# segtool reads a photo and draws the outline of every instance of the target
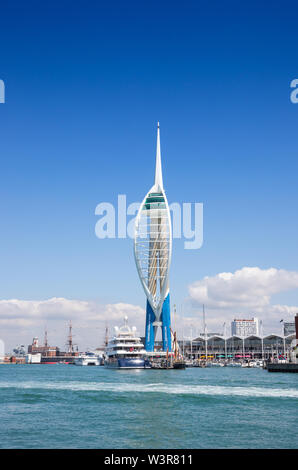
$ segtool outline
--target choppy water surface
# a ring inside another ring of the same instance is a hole
[[[166,448],[298,448],[297,418],[298,390],[298,376],[293,374],[269,373],[261,369],[212,368],[206,369],[192,368],[184,370],[136,370],[132,371],[110,370],[103,367],[79,367],[68,365],[1,365],[0,373],[0,448]]]

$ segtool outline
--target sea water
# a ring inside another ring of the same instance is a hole
[[[70,365],[13,365],[0,365],[0,448],[47,448],[144,449],[259,448],[298,448],[297,418],[298,390],[298,374],[270,373],[262,369],[232,368],[190,368],[183,370],[115,370],[102,367],[81,367]]]

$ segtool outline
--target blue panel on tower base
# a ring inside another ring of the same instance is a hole
[[[171,351],[171,345],[172,341],[171,340],[170,319],[170,298],[169,293],[164,301],[161,316],[162,328],[162,332],[163,350],[166,351]]]
[[[148,351],[154,351],[154,330],[153,323],[155,320],[155,315],[148,300],[147,299],[146,316],[146,321],[145,342],[145,350]]]
[[[163,351],[171,351],[171,343],[170,316],[170,298],[169,293],[164,301],[161,314]],[[147,299],[146,314],[146,320],[145,343],[145,347],[146,351],[154,351],[154,328],[153,324],[155,321],[155,315],[150,304]]]

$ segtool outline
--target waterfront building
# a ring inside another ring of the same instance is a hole
[[[79,355],[79,352],[77,351],[68,352],[60,351],[59,347],[53,346],[48,345],[47,338],[44,345],[39,345],[38,337],[34,337],[32,343],[32,344],[28,346],[28,357],[40,354],[41,358],[40,363],[47,363],[68,362],[73,363],[75,357]]]
[[[263,337],[258,335],[238,336],[234,335],[229,337],[218,335],[211,336],[207,338],[203,335],[191,340],[179,340],[180,349],[184,349],[186,357],[190,357],[205,360],[207,352],[207,359],[229,360],[231,359],[240,360],[252,358],[257,359],[275,359],[281,356],[289,357],[293,346],[293,341],[295,338],[295,334],[289,335],[285,337],[275,334],[271,334]]]
[[[201,333],[200,332],[199,337],[205,338],[205,335],[207,338],[217,336],[221,336],[221,334],[220,333],[210,332],[211,333],[205,332],[207,333]]]
[[[171,351],[170,307],[169,284],[169,271],[171,259],[172,242],[171,221],[169,208],[163,185],[160,144],[160,131],[158,123],[157,134],[157,144],[156,157],[155,180],[154,184],[145,197],[141,205],[136,218],[134,244],[134,250],[135,260],[139,276],[147,299],[146,310],[145,349],[153,352],[158,329],[161,328],[162,336],[163,351]]]
[[[290,335],[295,334],[295,322],[284,322],[283,324],[284,336],[286,336]]]
[[[27,354],[25,357],[25,363],[28,364],[40,364],[41,362],[41,353],[36,353],[32,354]]]
[[[243,337],[251,335],[258,335],[259,333],[259,323],[257,318],[253,318],[251,319],[235,319],[231,323],[231,334],[237,336]]]
[[[57,347],[52,347],[46,344],[42,346],[40,345],[37,337],[34,337],[31,345],[28,346],[28,354],[36,354],[41,353],[43,357],[44,356],[51,357],[60,355],[59,354],[59,348]]]

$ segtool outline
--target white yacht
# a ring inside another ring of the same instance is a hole
[[[115,336],[108,342],[105,353],[105,365],[110,368],[137,369],[144,369],[151,368],[151,364],[146,355],[146,352],[139,336],[137,336],[135,327],[130,328],[127,324],[127,317],[125,317],[123,326],[119,327],[115,327]]]
[[[253,360],[249,362],[249,367],[258,368],[264,367],[263,366],[263,361],[259,360]]]
[[[84,354],[80,354],[74,361],[74,364],[80,366],[98,366],[102,365],[102,360],[103,362],[102,356],[96,354],[94,353],[88,352]]]

